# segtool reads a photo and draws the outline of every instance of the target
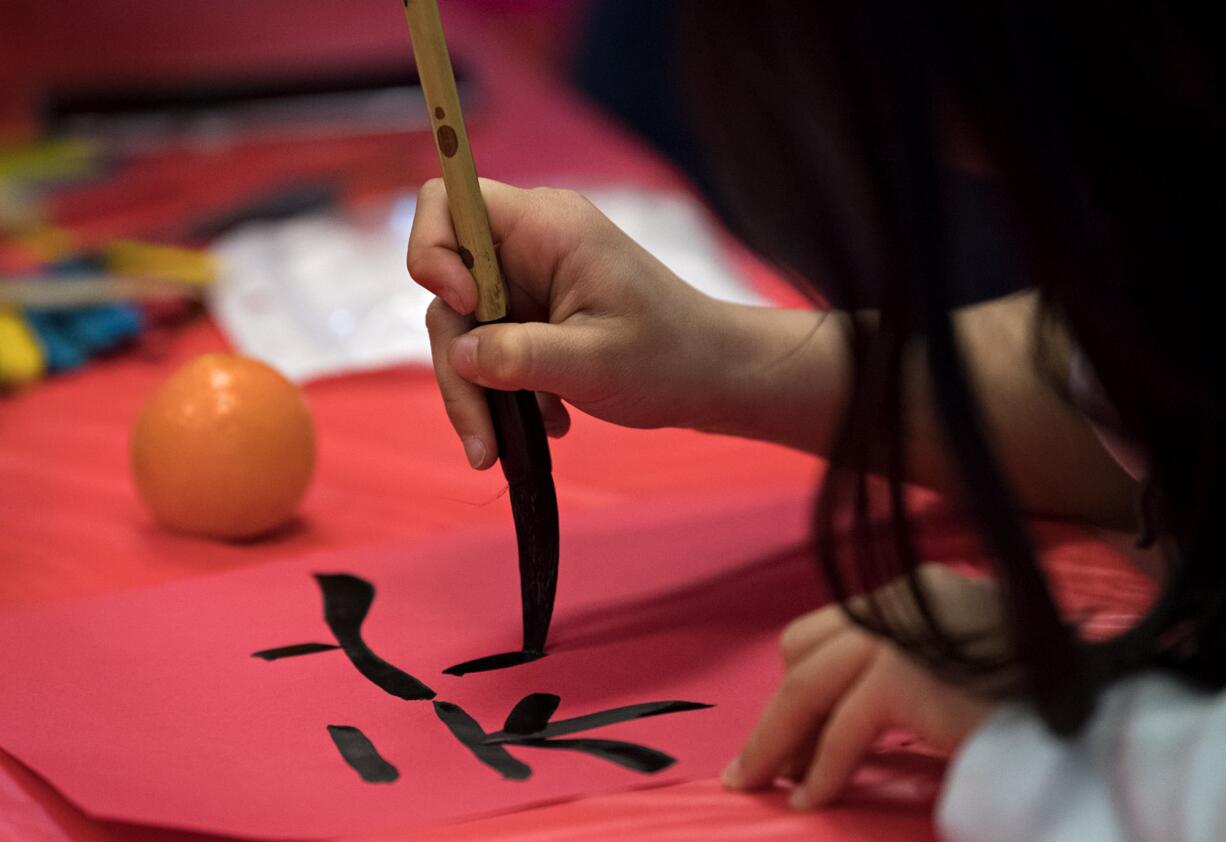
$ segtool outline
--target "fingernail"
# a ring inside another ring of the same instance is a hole
[[[455,339],[452,348],[452,364],[461,376],[472,376],[476,370],[476,357],[478,342],[478,337],[467,334]]]
[[[452,310],[459,314],[463,314],[461,302],[454,291],[449,289],[444,289],[439,292],[439,295]]]
[[[487,451],[484,443],[479,437],[465,437],[462,441],[467,458],[471,466],[475,469],[482,467],[485,460]]]
[[[809,811],[815,806],[808,790],[802,785],[798,785],[793,790],[788,799],[790,808],[797,811]]]
[[[725,787],[737,789],[742,787],[742,775],[741,762],[739,756],[735,758],[726,766],[721,775],[721,781]]]

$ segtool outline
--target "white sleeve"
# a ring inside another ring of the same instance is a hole
[[[1130,842],[1216,842],[1226,839],[1226,694],[1204,694],[1168,677],[1147,673],[1122,682],[1105,693],[1094,716],[1079,736],[1066,742],[1050,734],[1030,707],[1011,703],[993,715],[963,747],[951,765],[937,811],[941,838],[953,842]]]

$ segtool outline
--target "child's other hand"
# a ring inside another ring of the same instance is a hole
[[[990,713],[993,703],[939,680],[889,642],[869,634],[850,622],[839,605],[831,605],[795,620],[782,634],[781,645],[786,667],[785,677],[739,755],[724,772],[724,784],[735,789],[758,789],[771,786],[778,777],[798,781],[790,800],[795,809],[811,809],[833,801],[852,775],[862,756],[886,730],[905,729],[938,750],[953,753]],[[961,577],[938,565],[926,565],[920,570],[937,597],[937,605],[975,605],[961,627],[983,628],[984,605],[992,605],[990,584]],[[942,610],[942,620],[951,616]]]
[[[522,190],[483,178],[481,185],[508,290],[510,314],[518,323],[472,327],[478,289],[459,256],[442,181],[436,179],[422,186],[408,248],[407,268],[415,281],[438,296],[426,315],[436,373],[448,415],[474,468],[488,468],[498,456],[490,416],[480,387],[538,391],[547,430],[556,437],[565,433],[570,421],[559,397],[590,414],[628,427],[709,426],[720,389],[709,381],[721,368],[708,322],[718,318],[720,305],[685,284],[575,192],[548,189]]]

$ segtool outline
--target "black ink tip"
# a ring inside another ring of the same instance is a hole
[[[461,676],[471,673],[484,672],[513,667],[533,662],[545,657],[545,653],[536,651],[515,651],[486,656],[457,664],[442,670],[445,675]]]
[[[272,661],[284,658],[294,657],[321,652],[338,650],[342,647],[332,644],[312,642],[262,650],[252,653],[251,657],[259,658],[268,661]]]
[[[531,735],[548,727],[549,721],[560,705],[560,697],[555,694],[543,693],[532,693],[519,701],[505,720],[503,731],[509,734]]]

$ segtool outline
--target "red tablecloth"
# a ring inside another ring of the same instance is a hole
[[[391,537],[460,530],[482,521],[511,522],[500,475],[471,473],[446,422],[431,376],[423,367],[321,381],[308,387],[320,442],[318,473],[298,521],[268,540],[246,545],[223,545],[170,535],[154,527],[134,496],[127,466],[127,435],[140,403],[151,387],[191,355],[225,346],[212,324],[203,322],[181,332],[155,359],[133,354],[94,363],[81,373],[56,378],[0,404],[0,607],[106,592],[272,560],[322,548],[353,547]],[[926,809],[874,800],[850,803],[818,815],[791,815],[778,796],[750,797],[726,793],[710,781],[585,800],[437,830],[435,839],[562,839],[624,836],[666,839],[923,839],[932,835]],[[562,89],[516,64],[476,22],[459,15],[448,24],[481,81],[483,106],[473,121],[472,141],[484,174],[520,182],[619,183],[675,187],[682,183],[670,169]],[[773,446],[678,431],[628,431],[579,417],[570,436],[554,446],[561,516],[651,495],[672,495],[713,488],[810,488],[818,474],[816,461]],[[222,202],[240,186],[260,182],[280,154],[291,154],[303,172],[342,172],[351,191],[362,192],[411,184],[433,172],[433,147],[428,135],[340,142],[322,147],[190,155],[153,162],[131,173],[119,195],[103,187],[64,204],[84,232],[102,236],[136,220],[150,224],[213,201]],[[92,822],[8,757],[0,755],[0,837],[27,840],[198,839],[203,837]],[[1113,555],[1090,540],[1063,556],[1072,579],[1088,601],[1113,593]],[[404,38],[398,13],[388,18],[395,32],[374,41]],[[779,291],[777,282],[755,269],[761,282]],[[115,196],[144,199],[115,205]]]

